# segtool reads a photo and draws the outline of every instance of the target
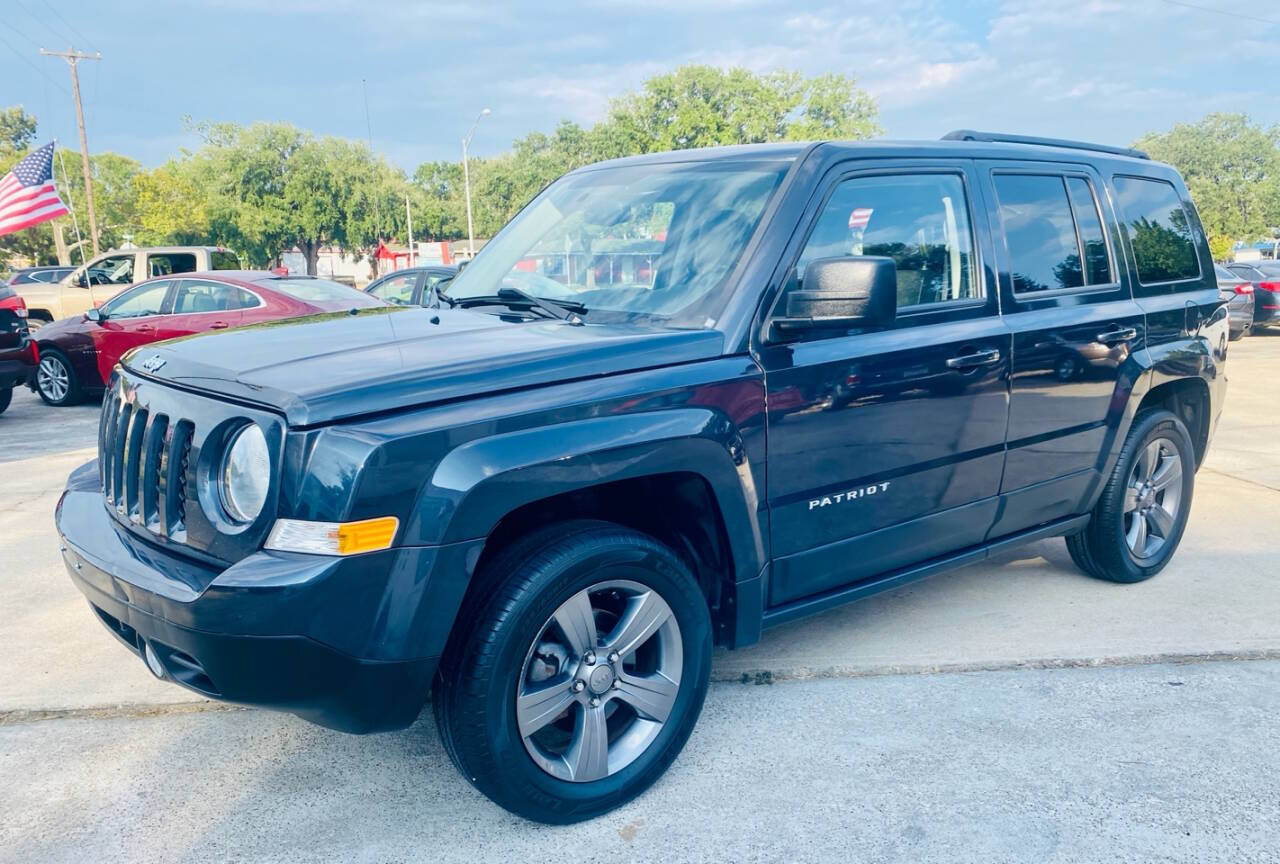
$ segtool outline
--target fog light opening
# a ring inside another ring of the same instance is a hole
[[[166,669],[162,661],[150,642],[146,642],[144,649],[144,658],[147,666],[154,676],[162,680],[166,679],[167,675]]]

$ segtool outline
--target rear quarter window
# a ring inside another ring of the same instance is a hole
[[[1159,179],[1118,176],[1113,179],[1123,220],[1133,251],[1140,284],[1149,285],[1198,279],[1201,275],[1191,218],[1172,183]]]

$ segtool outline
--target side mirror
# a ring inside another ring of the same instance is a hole
[[[87,310],[84,316],[86,320],[92,323],[100,323],[105,319],[100,309],[95,307]]]
[[[770,334],[787,334],[826,329],[872,328],[883,327],[893,322],[896,316],[897,286],[896,262],[891,258],[871,256],[851,256],[816,259],[806,266],[803,279],[797,286],[787,291],[782,298],[782,315],[770,318]]]
[[[91,287],[90,286],[88,271],[85,271],[80,273],[76,279],[76,283],[78,287],[85,288]]]

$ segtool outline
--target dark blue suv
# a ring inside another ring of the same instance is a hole
[[[688,738],[706,695],[712,647],[753,644],[764,628],[979,560],[1009,545],[1063,535],[1077,565],[1097,578],[1134,583],[1156,574],[1174,555],[1190,510],[1193,482],[1222,407],[1228,323],[1203,229],[1178,173],[1132,150],[962,131],[939,142],[782,144],[658,154],[589,166],[561,178],[527,206],[427,308],[360,309],[148,346],[124,358],[103,405],[98,460],[74,472],[56,512],[67,568],[98,618],[159,676],[214,698],[282,709],[335,729],[362,733],[408,726],[431,700],[445,747],[466,778],[501,805],[533,819],[564,823],[600,814],[636,796],[666,769]]]

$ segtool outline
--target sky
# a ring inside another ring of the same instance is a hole
[[[90,150],[123,152],[152,167],[198,143],[189,121],[287,121],[323,134],[372,138],[374,147],[409,172],[422,161],[460,158],[460,140],[482,107],[493,110],[478,125],[471,149],[476,155],[494,155],[531,130],[551,131],[562,118],[588,125],[604,116],[610,99],[636,88],[648,77],[689,63],[850,75],[877,98],[888,137],[933,139],[955,128],[973,128],[1128,144],[1143,133],[1197,120],[1210,111],[1243,111],[1267,125],[1280,123],[1280,6],[1273,0],[915,0],[827,3],[800,0],[560,0],[548,4],[368,0],[6,0],[0,19],[0,107],[21,104],[40,120],[39,140],[56,137],[75,146],[75,118],[66,63],[39,54],[39,48],[98,50],[103,59],[80,64]]]

